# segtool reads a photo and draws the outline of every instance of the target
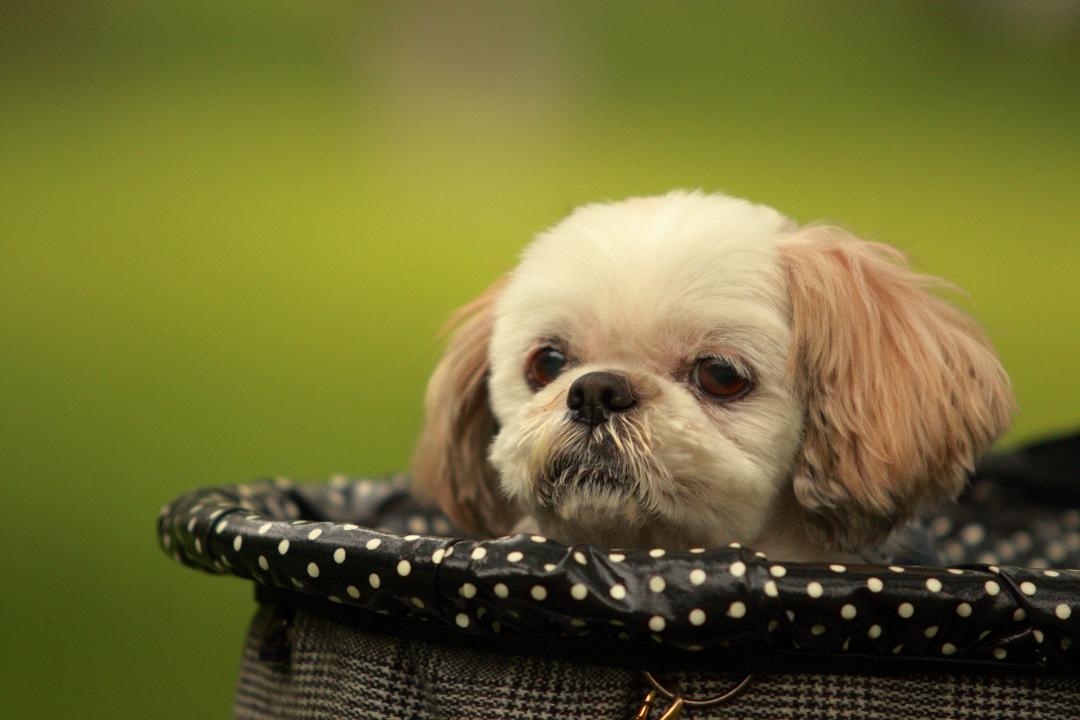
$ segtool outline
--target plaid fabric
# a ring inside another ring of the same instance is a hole
[[[507,720],[622,719],[634,717],[646,689],[640,674],[630,670],[553,660],[534,656],[496,654],[363,632],[299,610],[288,629],[287,652],[265,661],[265,625],[254,622],[246,644],[236,698],[235,717],[241,720],[293,719],[298,720],[446,720],[462,718],[498,718]],[[828,674],[782,674],[757,676],[743,695],[726,705],[685,711],[684,716],[695,720],[722,719],[843,718],[965,720],[973,718],[1006,718],[1022,720],[1076,720],[1080,715],[1080,676],[985,673],[888,676]],[[675,677],[690,695],[716,694],[734,685],[738,677],[686,674]],[[662,702],[650,716],[656,719],[667,705]]]

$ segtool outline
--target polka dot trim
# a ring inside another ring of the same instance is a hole
[[[586,545],[565,546],[542,536],[522,535],[481,542],[436,537],[437,526],[451,534],[447,521],[416,514],[365,525],[362,521],[340,524],[299,517],[300,508],[319,507],[307,499],[301,503],[263,486],[242,493],[228,489],[200,491],[167,506],[159,519],[162,546],[176,560],[217,573],[237,574],[263,584],[299,590],[337,604],[391,616],[411,616],[471,634],[530,633],[550,620],[573,636],[620,638],[629,646],[662,644],[679,651],[753,647],[768,632],[771,647],[783,651],[929,656],[1042,665],[1080,663],[1073,641],[1080,636],[1072,589],[1080,572],[1041,567],[1028,570],[1001,564],[945,568],[773,562],[752,548],[648,548],[636,551],[606,550]],[[340,517],[361,487],[348,480],[332,488],[341,498],[325,497]],[[373,482],[366,491],[386,499],[385,487]]]

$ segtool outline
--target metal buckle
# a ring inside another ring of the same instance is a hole
[[[680,717],[684,707],[691,708],[696,707],[703,708],[712,706],[732,700],[744,691],[753,678],[753,674],[748,674],[732,688],[718,695],[698,698],[688,698],[683,695],[678,685],[674,685],[674,690],[670,690],[660,683],[650,671],[643,671],[643,676],[651,687],[637,715],[635,720],[645,720],[649,714],[658,694],[665,699],[672,701],[672,705],[663,714],[660,720],[675,720]]]

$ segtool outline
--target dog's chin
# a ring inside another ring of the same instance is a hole
[[[689,540],[681,530],[641,505],[638,490],[638,479],[628,470],[617,465],[602,464],[584,467],[575,467],[566,463],[555,462],[532,483],[534,491],[528,503],[530,514],[535,518],[538,529],[544,535],[568,544],[585,543],[608,547],[651,547]]]

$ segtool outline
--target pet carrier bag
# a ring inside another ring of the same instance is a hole
[[[244,648],[234,709],[237,718],[418,718],[756,718],[1080,718],[1080,570],[1080,501],[1080,435],[1036,444],[985,461],[959,503],[924,523],[943,560],[931,565],[800,564],[774,560],[744,547],[615,550],[522,534],[483,541],[458,537],[443,515],[412,500],[404,475],[382,482],[335,477],[323,485],[296,485],[282,479],[196,490],[165,507],[158,521],[160,544],[177,561],[203,571],[253,580],[259,607]]]

